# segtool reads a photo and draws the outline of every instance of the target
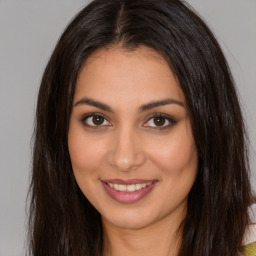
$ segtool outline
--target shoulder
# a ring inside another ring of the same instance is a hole
[[[248,227],[245,234],[243,244],[244,244],[245,252],[245,256],[256,256],[256,224],[253,224]]]
[[[248,244],[252,243],[256,241],[256,204],[252,204],[249,208],[249,212],[251,219],[251,220],[253,224],[250,225],[246,228],[243,240],[243,244],[244,246]]]
[[[256,242],[251,242],[253,243],[250,243],[245,246],[245,252],[244,250],[245,256],[256,256]]]
[[[251,224],[253,225],[249,225],[246,230],[243,241],[243,245],[251,244],[252,243],[256,241],[256,224]]]

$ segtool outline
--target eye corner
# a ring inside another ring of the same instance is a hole
[[[80,120],[80,121],[82,124],[84,126],[88,128],[99,129],[105,127],[109,127],[113,125],[111,123],[106,116],[101,113],[89,113],[84,115],[83,115]]]
[[[172,117],[172,116],[162,113],[155,113],[148,117],[146,122],[144,122],[142,126],[147,128],[157,129],[161,130],[170,128],[177,123],[177,120]],[[159,120],[158,124],[156,124],[157,119]]]

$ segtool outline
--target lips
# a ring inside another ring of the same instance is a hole
[[[111,180],[101,180],[102,183],[105,190],[110,197],[116,201],[120,202],[121,203],[132,203],[140,200],[146,196],[153,189],[157,183],[157,180],[145,180],[137,179],[127,180],[113,179]]]
[[[139,190],[148,186],[152,184],[152,182],[148,182],[150,183],[140,183],[127,185],[123,184],[109,183],[106,184],[108,185],[112,188],[113,188],[117,191],[123,192],[127,191],[125,192],[133,192]]]

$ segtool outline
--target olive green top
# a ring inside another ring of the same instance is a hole
[[[254,243],[251,243],[245,246],[245,256],[256,256],[256,242],[252,242]]]

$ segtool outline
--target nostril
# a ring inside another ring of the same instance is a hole
[[[111,166],[121,171],[129,171],[134,170],[138,167],[144,164],[146,158],[142,152],[131,152],[124,154],[124,152],[111,152],[108,157],[108,161]]]

